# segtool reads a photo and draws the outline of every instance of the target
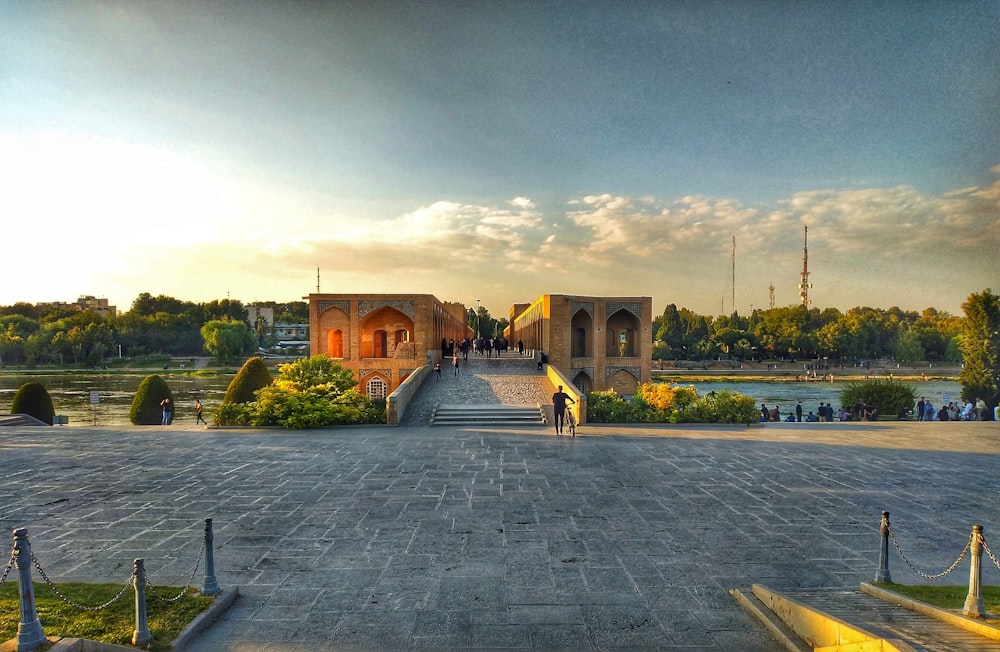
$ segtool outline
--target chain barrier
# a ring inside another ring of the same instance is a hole
[[[971,535],[963,550],[956,560],[944,571],[938,574],[933,575],[924,573],[918,569],[906,558],[895,537],[891,527],[887,523],[886,527],[890,538],[895,548],[910,570],[922,577],[930,580],[939,579],[954,571],[968,553],[972,544],[972,539]]]
[[[983,548],[987,553],[989,557],[997,568],[1000,569],[1000,562],[988,546],[984,536],[980,540]]]
[[[12,569],[14,565],[16,556],[14,550],[12,550],[10,558],[3,572],[0,576],[0,585],[3,585],[9,573]]]
[[[49,578],[33,553],[31,549],[30,542],[26,540],[29,555],[34,566],[46,584],[55,595],[68,605],[81,610],[93,612],[103,610],[121,598],[127,590],[131,587],[134,576],[134,571],[129,577],[122,589],[113,598],[101,605],[97,606],[88,606],[74,601],[61,592]]]
[[[161,601],[171,603],[179,601],[188,591],[191,587],[195,576],[200,566],[204,552],[204,546],[202,546],[199,553],[198,558],[191,572],[187,582],[183,585],[184,587],[178,595],[172,598],[167,598],[159,594],[150,582],[147,574],[146,585],[154,597]]]
[[[76,602],[64,594],[47,575],[45,571],[31,550],[30,541],[25,539],[29,555],[33,565],[49,588],[61,600],[68,605],[83,611],[96,612],[107,608],[119,600],[129,589],[133,587],[136,576],[135,569],[130,575],[123,587],[113,598],[98,606],[89,606]],[[181,593],[172,598],[167,598],[157,593],[147,576],[145,583],[155,597],[161,601],[173,603],[179,600],[190,590],[195,576],[200,566],[204,553],[204,546],[202,546],[195,564]],[[15,555],[13,551],[10,559],[0,578],[0,585],[4,582],[15,562]]]

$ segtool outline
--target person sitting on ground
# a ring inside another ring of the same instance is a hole
[[[806,422],[818,422],[819,418],[811,411],[809,411],[808,414],[805,419]]]

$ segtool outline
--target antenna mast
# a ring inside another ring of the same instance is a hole
[[[737,313],[735,301],[735,259],[736,247],[735,234],[732,237],[732,311],[734,315]]]
[[[320,292],[320,269],[321,268],[317,267],[317,278],[316,291],[318,295]]]
[[[774,294],[774,286],[772,282],[769,286],[769,308],[773,309],[775,301]]]
[[[810,302],[808,296],[808,291],[812,286],[808,279],[809,275],[808,266],[808,250],[807,245],[808,227],[805,225],[803,256],[803,265],[799,287],[800,291],[799,295],[801,303],[804,307],[808,308]]]

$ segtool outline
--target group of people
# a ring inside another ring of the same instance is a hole
[[[500,357],[501,353],[507,352],[510,347],[509,341],[503,337],[479,337],[477,338],[465,338],[457,343],[452,339],[448,340],[442,339],[441,345],[443,357],[453,357],[460,352],[464,361],[468,360],[469,351],[473,351],[480,355],[484,354],[488,357]],[[518,355],[524,355],[525,349],[523,341],[519,340],[517,344]]]
[[[162,411],[162,418],[161,425],[170,425],[173,420],[173,403],[169,397],[163,399],[160,404]],[[207,423],[203,417],[203,406],[197,398],[195,402],[196,425],[200,423],[207,425]]]
[[[915,416],[916,421],[972,421],[983,420],[987,413],[987,407],[985,401],[980,398],[968,401],[962,406],[951,401],[937,409],[929,399],[922,396],[916,405]]]
[[[876,408],[860,402],[852,410],[842,406],[835,411],[831,403],[820,402],[816,411],[809,410],[806,414],[801,402],[797,402],[794,412],[790,412],[783,420],[778,404],[769,410],[765,404],[761,403],[760,422],[824,422],[862,420],[878,420],[878,412]]]

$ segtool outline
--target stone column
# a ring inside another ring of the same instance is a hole
[[[133,579],[133,584],[135,595],[135,607],[136,625],[131,642],[134,646],[141,647],[145,646],[153,639],[148,626],[145,589],[147,579],[144,568],[144,561],[141,557],[134,560]]]
[[[963,614],[970,617],[982,618],[986,616],[984,601],[981,594],[981,561],[983,545],[983,526],[977,524],[973,526],[970,545],[971,553],[969,592],[964,605]]]
[[[31,576],[32,556],[26,528],[13,529],[14,538],[13,559],[18,572],[19,580],[20,612],[20,621],[18,627],[18,652],[26,652],[33,649],[48,641],[37,616]]]

